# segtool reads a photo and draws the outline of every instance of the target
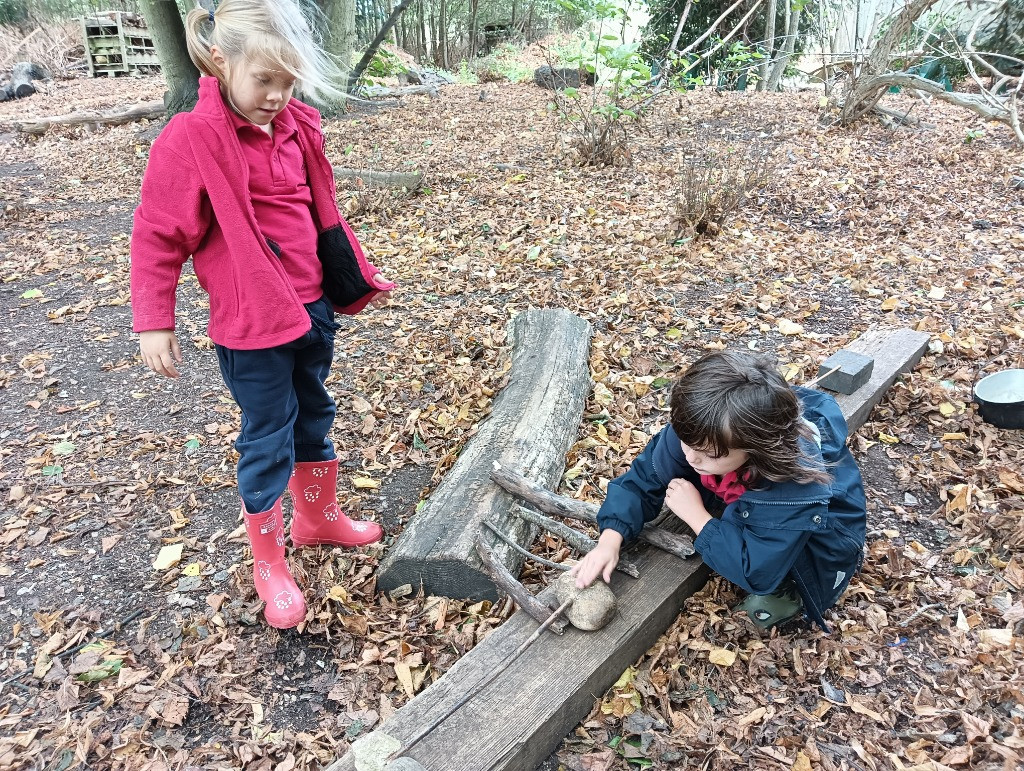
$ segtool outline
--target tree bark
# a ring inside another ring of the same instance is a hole
[[[392,28],[407,8],[412,5],[413,0],[402,0],[394,9],[375,37],[370,43],[363,55],[353,70],[348,83],[348,90],[351,94],[357,86],[358,81]]]
[[[777,6],[777,0],[768,0],[768,8],[766,14],[765,43],[766,55],[758,68],[759,80],[755,89],[762,92],[767,85],[772,61],[777,47],[775,41]],[[783,0],[787,5],[787,12],[789,7],[789,0]]]
[[[200,73],[188,55],[183,22],[176,3],[171,0],[140,0],[140,6],[151,34],[160,64],[163,77],[168,89],[163,96],[167,117],[193,109],[198,99],[198,81]]]
[[[355,0],[324,0],[324,13],[328,27],[327,34],[324,36],[328,53],[335,57],[341,70],[346,74],[351,72],[356,33],[355,24],[355,17],[356,5]]]

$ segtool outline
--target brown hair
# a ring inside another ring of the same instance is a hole
[[[679,439],[686,445],[715,456],[722,456],[735,449],[746,451],[749,458],[740,473],[753,488],[766,482],[796,481],[800,483],[829,482],[831,478],[820,463],[808,458],[800,449],[798,438],[814,439],[814,433],[801,416],[801,407],[796,395],[771,363],[763,357],[740,351],[721,351],[705,356],[692,365],[673,387],[670,400],[671,424]]]

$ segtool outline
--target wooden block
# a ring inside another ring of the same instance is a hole
[[[848,395],[853,393],[869,380],[873,367],[874,362],[872,358],[845,348],[826,359],[819,368],[817,383],[817,387]]]

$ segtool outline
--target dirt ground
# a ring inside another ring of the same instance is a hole
[[[1024,767],[1021,639],[1024,634],[1024,446],[1020,433],[983,424],[970,398],[980,375],[1024,364],[1024,183],[1024,158],[996,126],[969,138],[974,118],[940,104],[914,106],[933,131],[891,130],[870,122],[845,131],[820,124],[816,95],[695,92],[666,98],[634,138],[630,166],[580,170],[571,161],[544,92],[531,85],[460,86],[326,122],[327,152],[337,165],[424,172],[426,189],[410,195],[342,189],[340,200],[371,256],[401,283],[393,307],[342,320],[331,386],[341,407],[333,434],[343,466],[342,504],[350,513],[383,523],[385,543],[356,552],[305,550],[292,557],[312,610],[302,631],[276,632],[261,622],[232,478],[238,413],[221,382],[206,329],[206,297],[187,269],[178,294],[178,333],[186,348],[182,378],[166,381],[142,368],[129,318],[128,253],[131,220],[154,126],[55,127],[38,139],[17,133],[16,120],[159,98],[163,83],[151,78],[58,81],[26,101],[0,104],[0,642],[0,769],[318,769],[431,682],[513,611],[510,603],[470,603],[377,593],[373,568],[487,411],[505,376],[505,323],[525,307],[566,306],[595,325],[591,375],[597,384],[559,492],[592,502],[664,422],[668,382],[705,350],[735,345],[772,353],[794,383],[813,378],[821,360],[871,326],[910,326],[930,333],[930,350],[916,371],[898,382],[851,441],[869,490],[869,541],[865,568],[831,617],[832,636],[798,624],[764,638],[728,610],[740,593],[718,578],[686,603],[674,625],[556,750],[544,769],[1011,769]],[[696,146],[772,146],[778,164],[773,181],[712,239],[676,238],[681,169]],[[161,547],[181,545],[182,556],[168,568],[153,569]],[[551,576],[532,563],[523,578],[536,588]],[[551,539],[536,547],[557,560],[572,556]]]

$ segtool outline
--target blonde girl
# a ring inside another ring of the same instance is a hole
[[[290,0],[223,0],[215,12],[193,9],[185,19],[188,51],[202,73],[197,107],[174,117],[153,144],[134,221],[131,250],[133,328],[139,333],[142,360],[152,371],[174,378],[183,355],[175,333],[175,289],[184,262],[191,256],[195,273],[210,299],[209,335],[215,345],[222,376],[242,413],[237,476],[245,524],[252,549],[256,590],[265,603],[266,622],[277,628],[294,627],[304,619],[307,606],[286,562],[282,499],[285,488],[291,492],[293,512],[290,534],[294,546],[325,544],[350,547],[376,542],[383,536],[379,524],[350,520],[336,505],[338,461],[328,435],[337,407],[324,385],[332,361],[337,312],[350,314],[387,301],[394,286],[366,258],[354,234],[337,209],[332,167],[325,155],[319,112],[293,98],[296,88],[311,96],[334,97],[338,75],[316,40],[300,8]]]

